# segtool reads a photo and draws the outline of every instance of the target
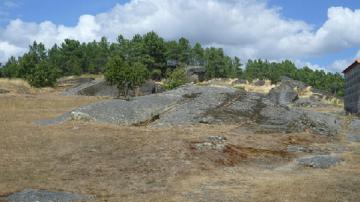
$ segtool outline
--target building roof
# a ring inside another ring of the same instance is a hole
[[[344,74],[351,70],[352,69],[358,64],[360,64],[360,57],[359,59],[355,60],[355,62],[345,69],[342,73],[344,73]]]

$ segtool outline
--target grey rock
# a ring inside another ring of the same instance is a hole
[[[255,84],[253,85],[258,86],[263,86],[267,83],[263,80],[259,80],[253,83]]]
[[[192,124],[200,122],[202,113],[211,108],[215,108],[219,105],[221,105],[226,98],[228,93],[235,93],[236,89],[224,87],[201,87],[193,85],[187,85],[180,88],[170,91],[158,94],[137,97],[129,101],[115,99],[103,101],[77,108],[69,114],[62,116],[61,120],[67,120],[72,118],[70,114],[86,114],[86,119],[95,120],[100,122],[124,125],[148,125],[154,127],[160,127]],[[51,123],[51,121],[45,122],[46,123]],[[58,123],[57,121],[53,121],[54,123]]]
[[[297,164],[301,166],[308,167],[324,169],[329,168],[341,162],[342,160],[340,157],[332,155],[316,155],[318,156],[306,157],[305,157],[297,159]]]
[[[94,200],[94,197],[90,196],[61,192],[53,192],[45,190],[31,189],[26,189],[22,191],[15,193],[3,198],[3,200],[7,201],[16,202],[61,202],[80,201],[85,201]]]
[[[312,100],[314,99],[305,98],[301,98],[297,100],[296,100],[294,104],[294,106],[299,107],[318,107],[323,105],[319,102]]]
[[[234,85],[239,84],[247,84],[247,80],[243,79],[239,79],[235,80],[232,84]]]
[[[302,90],[309,86],[308,85],[300,81],[294,80],[288,77],[281,77],[281,84],[286,85],[294,89],[295,88],[300,89],[298,90]]]
[[[221,105],[226,101],[229,96],[235,94],[236,89],[228,87],[211,87],[191,86],[187,86],[168,93],[168,95],[181,93],[182,99],[178,101],[175,107],[165,113],[162,113],[159,119],[151,124],[152,127],[165,127],[203,123],[204,121],[204,114],[209,110],[216,108]],[[192,95],[197,93],[196,97],[186,96],[188,95]]]
[[[341,132],[343,122],[335,116],[335,115],[327,113],[322,113],[311,111],[309,111],[303,110],[303,115],[300,120],[306,126],[314,132],[321,135],[328,136],[335,136]]]
[[[298,99],[298,94],[294,89],[293,87],[284,83],[283,83],[279,85],[279,86],[272,89],[270,91],[268,96],[270,100],[278,104],[285,105],[291,104],[292,103]]]
[[[221,136],[209,136],[205,142],[197,143],[195,145],[195,149],[200,151],[213,150],[222,151],[225,149],[226,145],[225,143],[227,139],[225,137]]]
[[[287,147],[287,151],[292,152],[303,152],[307,150],[303,147],[298,145],[288,145]]]
[[[242,92],[236,97],[223,107],[211,110],[209,114],[212,119],[208,118],[206,120],[211,120],[215,123],[229,123],[248,122],[247,127],[251,128],[254,132],[267,133],[282,133],[301,132],[308,129],[317,134],[332,137],[336,136],[340,132],[342,123],[337,118],[335,115],[298,109],[293,109],[283,105],[277,105],[265,96],[255,93]]]
[[[221,136],[211,136],[206,139],[209,141],[215,143],[220,142],[221,143],[226,141],[227,139],[225,137]]]
[[[94,120],[90,115],[82,112],[78,112],[74,111],[72,112],[71,113],[71,119],[77,121],[90,121]]]
[[[195,82],[195,83],[200,81],[200,82],[204,81],[205,77],[206,69],[204,66],[187,66],[186,69],[187,75],[190,80],[190,81]]]
[[[213,124],[244,124],[250,130],[255,132],[270,133],[282,133],[301,132],[308,129],[315,133],[329,137],[333,137],[337,135],[341,129],[341,123],[335,115],[290,108],[286,106],[276,104],[262,94],[248,92],[229,87],[221,87],[199,86],[188,84],[172,91],[144,96],[136,97],[128,101],[116,99],[103,101],[77,108],[70,113],[65,114],[53,120],[39,122],[43,125],[55,124],[64,121],[73,119],[78,120],[95,120],[100,122],[123,125],[128,125],[156,127],[166,127],[191,125],[200,123]]]

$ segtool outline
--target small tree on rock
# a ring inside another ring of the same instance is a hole
[[[117,86],[119,92],[123,92],[124,96],[127,98],[129,94],[129,90],[132,90],[141,85],[148,79],[149,73],[146,67],[141,63],[135,63],[131,65],[124,61],[121,57],[116,56],[111,58],[107,64],[105,74],[105,79],[111,84]]]
[[[185,68],[179,67],[168,73],[167,78],[165,82],[165,88],[168,89],[173,89],[185,84],[189,81],[188,80]]]

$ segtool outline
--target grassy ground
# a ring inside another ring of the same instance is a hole
[[[64,97],[51,93],[36,93],[25,95],[10,94],[0,96],[0,195],[4,195],[27,188],[37,188],[95,195],[99,201],[297,201],[360,201],[360,144],[346,144],[344,139],[335,142],[309,133],[290,134],[252,134],[236,126],[209,126],[203,125],[195,127],[164,129],[151,129],[140,127],[124,127],[86,122],[69,122],[55,126],[43,127],[35,125],[32,121],[54,117],[78,106],[94,102],[100,99],[95,97]],[[308,168],[293,168],[293,162],[297,154],[287,152],[286,148],[290,143],[325,151],[334,150],[333,148],[346,148],[342,156],[346,162],[326,170],[320,170]],[[224,152],[214,151],[199,152],[193,149],[193,144],[201,141],[212,135],[226,136],[229,147]]]

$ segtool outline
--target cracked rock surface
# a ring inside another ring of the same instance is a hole
[[[127,125],[157,127],[167,127],[197,124],[235,124],[244,125],[255,132],[265,133],[280,132],[285,133],[298,132],[309,130],[315,133],[326,136],[335,136],[341,131],[341,123],[335,115],[292,108],[279,104],[273,101],[266,95],[248,92],[229,87],[195,86],[197,85],[188,84],[177,89],[161,93],[138,97],[128,101],[116,99],[102,101],[92,104],[80,107],[55,119],[42,122],[39,124],[48,125],[55,124],[67,120],[84,120],[123,125]]]

